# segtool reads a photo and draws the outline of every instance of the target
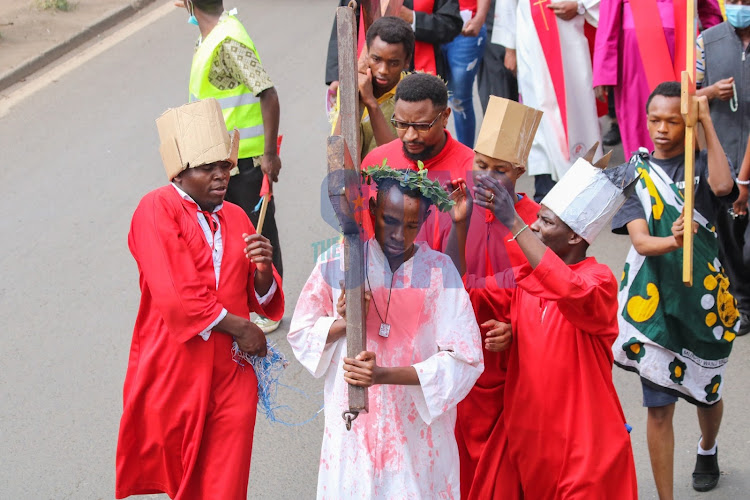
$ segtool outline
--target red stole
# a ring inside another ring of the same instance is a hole
[[[550,74],[562,120],[565,137],[565,144],[568,144],[567,113],[567,107],[564,72],[561,53],[561,44],[555,14],[547,8],[550,0],[532,0],[530,7],[533,21],[539,38]],[[566,148],[565,154],[567,159],[569,153]]]
[[[686,14],[687,4],[686,0],[673,0],[674,18],[674,32],[675,48],[673,60],[668,46],[656,0],[630,0],[629,4],[632,12],[638,46],[650,92],[660,83],[666,81],[680,81],[682,72],[685,68],[685,59],[687,43],[687,23]]]

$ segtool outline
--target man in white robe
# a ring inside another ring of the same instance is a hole
[[[517,67],[519,93],[523,104],[544,111],[541,122],[530,152],[527,166],[529,175],[535,176],[536,192],[534,198],[539,203],[555,182],[561,178],[578,157],[583,156],[590,146],[601,139],[601,132],[598,122],[595,98],[592,85],[592,65],[588,41],[584,33],[585,21],[595,27],[598,23],[599,0],[568,1],[530,0],[497,0],[496,13],[500,26],[493,31],[491,42],[506,46],[506,66]],[[566,99],[567,137],[551,74],[532,14],[532,8],[544,15],[546,23],[556,22],[559,37]]]
[[[366,322],[367,348],[354,359],[346,358],[346,303],[339,285],[344,281],[343,258],[339,244],[322,255],[301,293],[293,317],[288,339],[298,360],[316,377],[325,377],[325,430],[320,461],[317,496],[321,499],[459,498],[459,456],[454,434],[457,403],[466,396],[483,370],[480,334],[469,299],[458,272],[449,258],[423,244],[415,245],[414,240],[428,212],[428,198],[400,186],[398,180],[380,184],[378,198],[370,200],[370,210],[375,219],[375,237],[365,243],[368,300]],[[361,413],[347,432],[341,414],[348,409],[348,383],[369,387],[369,413]],[[396,171],[403,175],[418,175],[412,171]]]

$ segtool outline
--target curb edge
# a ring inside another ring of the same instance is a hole
[[[135,0],[129,4],[108,13],[92,24],[84,28],[74,35],[20,65],[0,75],[0,91],[5,89],[29,76],[112,27],[135,14],[156,0]]]

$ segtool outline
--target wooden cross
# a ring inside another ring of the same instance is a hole
[[[358,5],[353,1],[346,7],[338,7],[337,12],[338,56],[339,66],[339,119],[341,134],[329,137],[327,144],[328,178],[329,197],[339,222],[343,236],[344,250],[345,288],[347,308],[346,321],[347,357],[353,358],[366,349],[366,338],[364,289],[365,277],[363,235],[361,217],[366,208],[361,190],[360,161],[360,128],[361,110],[359,105],[357,47],[358,35],[355,10]],[[381,15],[397,15],[404,0],[391,0],[386,4],[380,0],[362,0],[364,32]],[[342,414],[347,430],[351,429],[352,422],[360,412],[368,412],[368,388],[350,386],[348,387],[349,399],[349,409]]]
[[[686,123],[685,136],[685,148],[684,177],[685,181],[684,196],[684,224],[685,230],[683,238],[683,283],[690,288],[693,283],[693,245],[694,235],[692,230],[694,217],[694,210],[695,144],[695,126],[697,122],[697,102],[695,98],[695,69],[696,65],[695,56],[695,35],[696,31],[695,14],[695,0],[687,0],[686,7],[687,22],[686,27],[686,64],[685,69],[681,74],[681,113]]]
[[[360,169],[360,121],[357,68],[357,35],[355,11],[351,5],[337,8],[337,23],[339,70],[339,121],[342,134],[329,137],[327,145],[329,197],[339,220],[343,235],[344,251],[345,289],[347,306],[346,323],[347,356],[353,358],[366,348],[366,337],[364,301],[364,253],[361,222],[357,218],[352,208],[357,199],[361,200]],[[349,385],[349,410],[342,415],[348,431],[359,413],[368,411],[368,389]]]

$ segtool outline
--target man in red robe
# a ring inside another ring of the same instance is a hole
[[[557,499],[582,498],[637,499],[636,475],[631,445],[622,410],[612,382],[612,343],[617,335],[617,282],[609,268],[586,256],[587,247],[625,200],[621,168],[604,171],[580,158],[542,202],[536,221],[530,226],[517,214],[511,194],[499,181],[490,177],[480,177],[474,189],[478,205],[493,212],[519,245],[529,263],[489,278],[467,274],[464,281],[474,299],[496,304],[497,320],[504,323],[493,329],[506,332],[512,328],[513,339],[509,352],[503,411],[508,439],[506,464],[501,464],[495,482],[511,497]],[[465,230],[458,229],[450,235],[458,241],[458,247],[465,243]],[[449,252],[463,270],[465,266],[464,252]]]
[[[470,392],[457,406],[456,437],[459,450],[461,477],[461,498],[482,500],[497,499],[511,500],[515,497],[499,482],[486,480],[498,476],[506,463],[507,436],[503,417],[505,377],[508,355],[509,335],[499,336],[497,318],[500,314],[497,309],[510,306],[475,295],[470,297],[483,339],[485,369]],[[506,99],[491,95],[475,147],[474,169],[472,175],[475,186],[480,175],[487,174],[501,181],[511,194],[515,209],[523,220],[530,224],[536,219],[539,205],[524,193],[515,193],[516,180],[525,172],[529,151],[542,115],[540,111]],[[476,207],[472,212],[466,246],[466,272],[470,275],[489,277],[497,273],[526,263],[526,258],[517,243],[510,239],[508,229],[496,218],[491,210]],[[450,226],[443,231],[444,239],[438,243],[438,250],[444,250]],[[462,179],[448,187],[451,192],[462,184]]]
[[[224,201],[231,168],[236,167],[239,133],[230,140],[217,100],[209,99],[166,111],[157,121],[161,142],[160,152],[171,184],[152,191],[143,198],[133,216],[128,245],[138,265],[141,299],[133,336],[124,388],[124,404],[117,449],[116,499],[139,494],[163,493],[180,500],[217,498],[246,499],[257,402],[257,381],[253,368],[239,364],[242,354],[265,356],[266,336],[248,317],[251,311],[276,320],[283,315],[284,301],[280,278],[272,264],[272,248],[267,239],[257,234],[242,208]]]

